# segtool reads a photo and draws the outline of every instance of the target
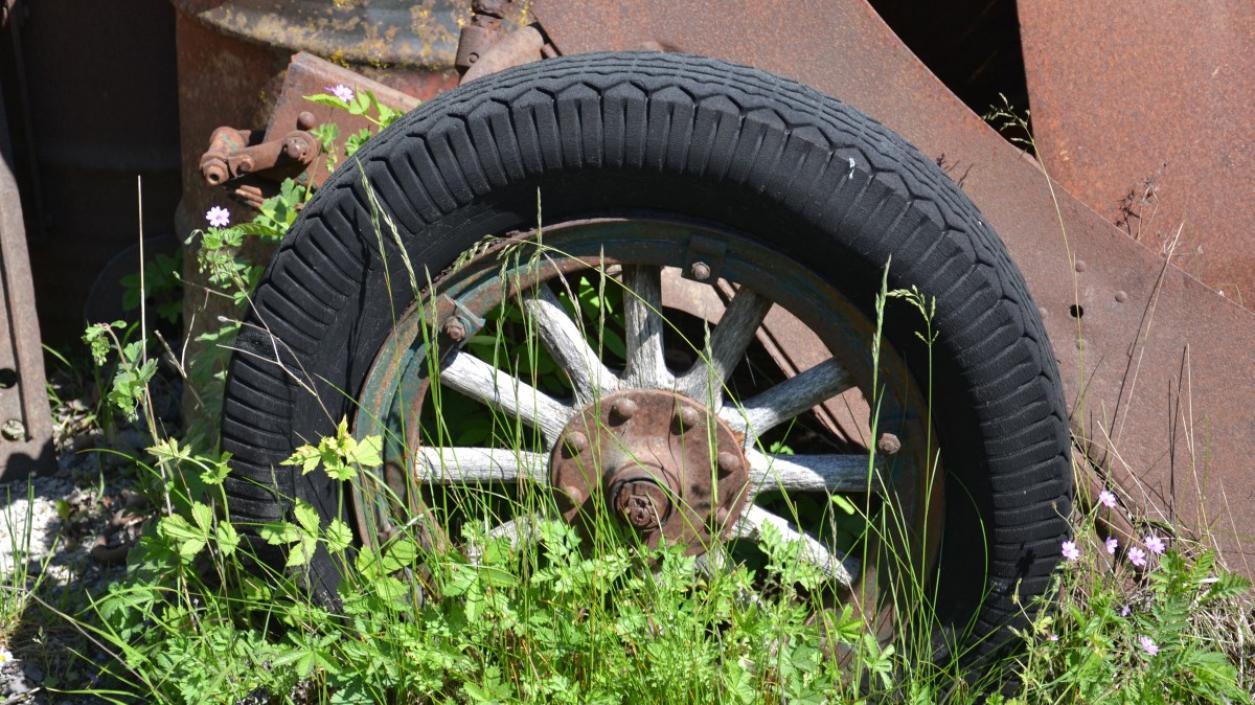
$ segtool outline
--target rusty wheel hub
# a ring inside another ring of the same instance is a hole
[[[700,552],[710,539],[734,523],[746,501],[749,473],[740,438],[721,420],[699,403],[672,391],[638,389],[616,392],[589,405],[569,421],[551,458],[551,475],[564,516],[569,522],[594,508],[590,503],[601,502],[622,522],[637,532],[646,545],[655,546],[661,540],[688,545],[693,553]]]

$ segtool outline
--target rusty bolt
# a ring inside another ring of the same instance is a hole
[[[463,341],[466,336],[466,330],[465,326],[460,319],[455,316],[447,319],[443,326],[444,332],[449,339],[456,343]]]
[[[612,412],[620,419],[626,420],[634,416],[638,410],[638,406],[636,402],[631,399],[626,398],[617,400],[612,405]]]
[[[736,454],[730,451],[722,451],[718,453],[717,460],[719,470],[721,474],[730,474],[739,471],[742,467],[742,461]]]
[[[885,433],[880,436],[877,445],[878,450],[885,455],[893,455],[900,451],[902,445],[900,440],[895,434],[889,433]]]
[[[1114,297],[1116,302],[1123,303],[1127,301],[1128,297],[1127,293],[1122,290],[1116,292]]]
[[[719,525],[723,525],[727,523],[729,516],[729,510],[725,507],[721,506],[716,509],[715,518]]]
[[[573,504],[578,505],[582,503],[585,499],[585,494],[581,488],[573,484],[562,485],[562,491],[564,494]]]
[[[288,137],[284,142],[283,150],[286,156],[297,161],[304,161],[308,152],[308,146],[303,140],[296,137]]]
[[[316,117],[311,111],[301,111],[297,118],[297,128],[301,130],[311,130],[319,124]]]
[[[690,274],[694,280],[705,281],[709,279],[711,275],[711,270],[708,264],[702,261],[694,261],[690,267]]]
[[[578,431],[574,431],[566,435],[566,446],[575,453],[579,453],[585,450],[588,446],[588,441],[587,436],[583,433]]]
[[[1085,272],[1087,268],[1086,264],[1083,260],[1077,259],[1075,263],[1075,271],[1079,273],[1081,272]]]
[[[22,420],[15,418],[10,418],[0,425],[0,434],[6,439],[10,441],[20,441],[25,439],[26,435],[26,430]]]
[[[701,415],[697,409],[683,405],[679,410],[676,416],[676,420],[680,425],[681,431],[696,427],[701,419]]]

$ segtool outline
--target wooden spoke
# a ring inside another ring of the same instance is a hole
[[[741,287],[725,310],[718,324],[711,335],[708,356],[703,356],[677,383],[678,390],[715,408],[722,406],[723,387],[730,374],[741,360],[772,305],[771,301],[756,294],[747,288]]]
[[[546,286],[541,285],[536,298],[526,300],[524,306],[536,322],[540,338],[557,363],[570,376],[577,404],[588,404],[600,396],[615,391],[619,382],[617,376],[603,365],[598,354],[588,343],[583,333],[563,308],[556,295]]]
[[[440,372],[441,383],[446,386],[515,417],[539,429],[551,446],[555,444],[564,426],[574,413],[572,409],[524,382],[490,365],[466,352],[459,352]]]
[[[418,479],[423,482],[438,483],[471,483],[491,481],[515,482],[521,479],[526,479],[541,483],[547,482],[547,456],[539,453],[500,448],[452,447],[423,447],[418,454]]]
[[[485,539],[491,540],[504,538],[508,540],[511,549],[518,549],[523,543],[532,541],[535,535],[539,520],[536,516],[521,516],[502,523],[487,531]],[[465,547],[467,556],[472,564],[477,565],[482,554],[482,547],[472,543]]]
[[[755,505],[749,505],[742,514],[733,530],[735,537],[759,541],[762,528],[768,524],[772,525],[786,541],[801,542],[800,559],[813,564],[834,580],[846,587],[852,586],[857,569],[851,560],[849,565],[820,542],[807,534],[795,530],[786,519]]]
[[[793,418],[805,411],[851,388],[854,384],[848,374],[835,359],[829,359],[734,406],[724,406],[719,415],[736,430],[745,432],[746,446],[752,446],[757,438],[772,428]]]
[[[673,379],[665,364],[663,342],[664,323],[660,314],[662,305],[661,284],[661,270],[657,266],[633,265],[623,267],[625,325],[626,329],[627,368],[625,377],[629,385],[640,388],[672,388]]]
[[[746,456],[750,464],[751,491],[755,493],[777,489],[788,492],[799,491],[819,491],[860,494],[869,491],[868,455],[862,454],[847,454],[781,455],[763,453],[755,449],[747,449]],[[882,466],[878,459],[870,490],[878,493],[883,491],[883,478],[878,477]]]

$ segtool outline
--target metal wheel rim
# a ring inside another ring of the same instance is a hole
[[[730,228],[650,216],[572,221],[544,227],[543,243],[574,258],[549,259],[543,277],[531,272],[503,289],[497,260],[512,246],[535,241],[535,232],[499,240],[434,282],[435,297],[426,296],[398,321],[368,373],[353,426],[359,438],[385,429],[388,414],[397,415],[399,399],[411,400],[402,413],[419,414],[431,381],[408,373],[425,360],[424,327],[437,330],[448,317],[474,318],[485,302],[494,303],[542,279],[550,280],[560,272],[593,264],[608,267],[625,263],[658,267],[691,264],[694,251],[716,250],[721,263],[710,279],[725,279],[782,305],[817,334],[858,389],[866,393],[872,377],[868,348],[874,328],[868,318],[844,296],[805,268]],[[886,492],[892,492],[910,520],[909,556],[920,556],[920,581],[936,564],[944,506],[944,484],[936,454],[936,434],[926,430],[924,399],[901,358],[886,342],[881,349],[880,430],[894,432],[908,450],[893,457],[911,459],[904,465],[896,462],[884,469]],[[859,571],[844,592],[868,618],[880,622],[893,617],[880,606],[870,609],[878,579],[849,558],[836,556],[809,535],[789,527],[787,519],[758,510],[750,498],[738,520],[726,527],[725,538],[754,540],[763,523],[770,522],[804,544],[802,555],[826,567],[838,580],[842,569]],[[390,537],[371,518],[373,500],[354,487],[353,503],[360,537],[367,545]],[[761,448],[748,451],[756,483],[763,477]],[[405,472],[413,479],[428,448],[417,452]],[[849,483],[849,475],[837,476],[823,473],[823,483]],[[509,521],[488,532],[518,530]],[[442,385],[448,381],[448,360],[440,371]],[[414,433],[407,433],[406,446],[418,447]],[[548,450],[553,451],[558,437],[550,430]],[[493,286],[505,292],[497,296],[487,295]],[[765,474],[778,480],[782,473],[775,469]],[[421,506],[411,504],[407,512],[424,511]],[[778,468],[782,459],[774,457],[770,467]],[[619,251],[631,252],[627,257],[611,257]],[[418,477],[419,485],[432,479]],[[579,414],[578,404],[569,413]]]

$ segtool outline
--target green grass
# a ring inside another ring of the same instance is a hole
[[[678,547],[644,548],[602,511],[578,530],[559,519],[550,493],[526,487],[511,494],[491,486],[444,495],[441,516],[458,516],[459,535],[435,543],[412,521],[377,548],[355,550],[345,522],[321,523],[315,509],[298,501],[291,520],[260,527],[235,526],[229,522],[225,456],[201,454],[176,439],[160,438],[141,465],[169,494],[158,505],[171,507],[133,551],[128,575],[67,619],[111,656],[89,693],[114,702],[211,703],[263,702],[284,703],[736,703],[951,702],[1096,703],[1229,703],[1250,701],[1249,605],[1245,582],[1222,570],[1202,546],[1177,537],[1141,571],[1106,553],[1092,510],[1073,517],[1080,558],[1061,567],[1048,603],[1022,604],[1027,621],[1001,659],[974,670],[964,663],[928,661],[931,610],[916,610],[907,627],[887,639],[877,636],[850,607],[833,601],[817,568],[799,559],[800,546],[768,531],[756,562],[702,563]],[[341,502],[348,502],[355,484],[371,483],[386,438],[354,436],[343,422],[334,436],[296,450],[290,462],[305,472],[320,467],[342,484]],[[303,571],[319,546],[335,557],[345,577],[334,599],[308,591]],[[520,543],[488,536],[486,528],[512,516],[537,512],[543,517]],[[534,444],[511,418],[492,418],[487,436],[524,449]],[[926,582],[910,574],[911,557],[895,557],[907,574],[897,607],[928,600]],[[284,553],[284,571],[265,567],[251,556],[249,532]],[[129,385],[113,402],[144,420],[149,394]],[[434,437],[448,438],[466,411],[446,419],[436,393]],[[501,325],[480,353],[497,360],[511,337]],[[543,366],[539,349],[515,359],[534,376]],[[135,366],[144,364],[115,338],[113,358]],[[880,523],[883,535],[901,530],[891,512]],[[62,681],[48,687],[75,692],[77,683]],[[914,300],[928,319],[925,299]]]
[[[410,521],[379,547],[355,550],[347,523],[322,523],[313,508],[298,502],[290,521],[259,527],[234,526],[223,486],[228,458],[207,450],[203,428],[176,439],[165,435],[151,413],[153,365],[120,325],[94,326],[87,340],[110,372],[100,376],[113,411],[101,408],[98,417],[134,418],[155,439],[147,457],[133,459],[155,506],[164,508],[131,555],[126,576],[99,594],[44,602],[45,590],[22,559],[6,567],[0,591],[0,643],[16,641],[20,622],[41,624],[33,648],[85,654],[44,681],[48,692],[75,692],[124,703],[745,703],[1248,703],[1255,688],[1251,602],[1246,583],[1217,564],[1206,536],[1192,537],[1188,527],[1155,526],[1169,546],[1142,569],[1132,566],[1124,549],[1145,547],[1144,535],[1108,555],[1092,498],[1083,497],[1071,519],[1079,557],[1062,565],[1045,600],[1022,603],[1023,620],[1002,656],[975,669],[952,658],[935,663],[925,657],[934,626],[926,580],[913,572],[914,556],[890,555],[904,570],[894,594],[910,625],[884,639],[821,586],[823,576],[799,558],[799,546],[768,530],[753,561],[718,563],[698,561],[678,547],[645,548],[602,512],[578,529],[558,520],[549,492],[486,487],[442,495],[438,507],[456,529],[449,541],[432,541],[424,526]],[[386,435],[357,437],[343,424],[334,436],[297,450],[290,462],[299,469],[321,467],[340,482],[342,503],[358,488],[379,489],[372,472],[393,440]],[[232,253],[245,236],[274,238],[291,223],[295,203],[308,196],[288,188],[255,231],[211,232],[199,259],[226,296],[245,302],[259,271]],[[536,445],[514,419],[490,415],[470,424],[475,405],[434,388],[425,437],[529,449]],[[496,326],[469,345],[482,357],[544,379],[554,371],[523,320],[503,311]],[[562,301],[594,331],[595,347],[614,353],[615,297],[603,277],[579,281]],[[345,578],[335,596],[310,593],[305,574],[311,553],[321,546],[339,563]],[[863,516],[885,546],[906,530],[891,510],[877,514],[849,502],[824,507]],[[522,543],[487,536],[486,527],[526,511],[543,515]],[[186,365],[198,397],[212,407],[218,362]],[[884,292],[919,308],[924,343],[933,339],[930,303],[916,292]],[[268,568],[253,555],[263,545],[286,559],[284,569]],[[28,555],[29,534],[11,530],[14,556]],[[380,239],[396,236],[385,214],[376,224]],[[226,344],[235,325],[229,321],[209,342]],[[419,288],[413,267],[399,274]]]

